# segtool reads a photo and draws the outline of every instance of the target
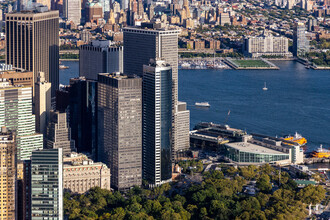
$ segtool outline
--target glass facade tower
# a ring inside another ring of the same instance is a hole
[[[171,159],[172,141],[172,109],[173,105],[172,96],[172,69],[168,63],[167,65],[164,61],[158,60],[156,62],[149,65],[150,66],[144,65],[143,84],[143,138],[142,142],[143,148],[143,178],[149,181],[150,184],[157,186],[166,182],[171,181],[172,173],[172,163]]]
[[[63,220],[63,197],[62,174],[62,148],[56,149],[46,149],[38,151],[33,151],[31,159],[31,216],[30,214],[32,220],[46,219],[59,220]]]

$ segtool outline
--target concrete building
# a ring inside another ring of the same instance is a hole
[[[98,2],[91,2],[87,1],[86,3],[85,10],[85,22],[90,22],[98,24],[99,19],[103,19],[103,10],[102,5]]]
[[[43,134],[45,137],[46,133],[49,117],[49,113],[51,109],[51,83],[50,83],[45,80],[44,73],[40,72],[35,84],[35,114],[36,118],[35,122],[36,126],[36,130],[37,132]]]
[[[100,162],[94,162],[90,159],[88,159],[86,155],[74,153],[72,153],[68,156],[63,158],[63,186],[64,190],[74,193],[78,193],[82,194],[87,192],[90,188],[95,187],[101,187],[99,188],[110,190],[110,176],[111,178],[110,169],[106,165]],[[83,160],[75,159],[81,157]]]
[[[176,126],[175,129],[177,130],[174,132],[175,138],[174,136],[175,139],[172,154],[174,159],[178,158],[178,157],[189,149],[190,145],[189,130],[190,132],[190,112],[187,108],[187,103],[185,102],[180,102],[179,100],[178,105],[178,110],[176,113],[177,117],[174,118],[178,121],[175,122]]]
[[[9,82],[4,79],[0,82],[0,127],[5,126],[10,130],[16,132],[17,148],[17,160],[26,160],[30,159],[31,152],[43,148],[43,135],[35,133],[35,117],[32,113],[32,87],[22,86],[12,86]]]
[[[143,157],[143,179],[147,180],[152,186],[157,186],[172,180],[172,137],[173,133],[172,128],[172,111],[173,107],[172,92],[172,67],[164,61],[160,60],[156,60],[148,65],[144,65],[143,82],[143,130],[142,135]]]
[[[220,13],[220,17],[219,15],[220,19],[220,25],[222,25],[222,26],[226,24],[231,24],[229,13]]]
[[[288,51],[288,39],[285,37],[280,36],[278,37],[263,34],[262,36],[254,37],[248,37],[244,39],[243,48],[244,55],[249,57],[272,56],[278,56],[289,57],[293,55]]]
[[[66,20],[71,21],[75,24],[78,25],[81,23],[81,1],[79,0],[64,0],[63,3],[63,16]]]
[[[22,70],[24,69],[15,68],[11,66],[13,65],[1,64],[0,65],[0,79],[6,79],[13,85],[20,85],[33,87],[34,86],[33,81],[33,72]]]
[[[31,157],[30,170],[30,188],[30,192],[29,198],[31,202],[28,215],[29,219],[33,220],[42,219],[56,219],[60,220],[64,219],[63,214],[63,169],[62,148],[56,149],[45,149],[33,152]]]
[[[21,68],[34,73],[34,77],[33,86],[38,76],[39,72],[45,72],[45,79],[52,84],[52,97],[55,97],[55,90],[59,88],[59,11],[49,11],[47,12],[32,12],[12,13],[6,14],[6,63],[18,68]]]
[[[38,3],[44,6],[47,6],[48,10],[51,10],[51,4],[52,4],[51,0],[35,0],[35,3]]]
[[[296,23],[294,27],[293,34],[293,55],[295,56],[299,56],[309,51],[309,42],[306,36],[306,28],[304,23]]]
[[[69,97],[69,106],[70,118],[69,122],[71,129],[71,137],[75,142],[76,147],[78,152],[89,153],[95,161],[97,154],[97,92],[97,81],[87,79],[83,77],[78,78],[70,79]]]
[[[75,145],[75,141],[71,139],[71,130],[67,123],[67,116],[65,112],[61,113],[57,111],[50,111],[50,117],[47,129],[47,134],[46,147],[49,149],[55,149],[62,148],[63,150],[63,155],[65,155],[69,154],[73,151],[76,151]]]
[[[104,41],[96,40],[91,42],[91,44],[87,45],[81,45],[79,53],[79,75],[85,77],[89,79],[97,80],[97,74],[100,73],[123,72],[123,46],[111,46],[111,41]]]
[[[0,177],[0,220],[9,220],[16,219],[15,208],[15,202],[16,204],[15,198],[16,186],[15,188],[16,180],[16,166],[15,162],[16,144],[15,137],[13,133],[9,131],[7,131],[6,127],[2,127],[0,135],[0,170],[1,168]]]
[[[141,78],[125,75],[118,73],[104,73],[98,75],[98,144],[99,148],[98,153],[98,159],[108,165],[111,171],[111,187],[118,190],[126,190],[134,186],[140,186],[142,182],[142,106],[142,82]]]

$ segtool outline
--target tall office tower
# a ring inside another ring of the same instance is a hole
[[[78,78],[70,79],[70,86],[69,90],[70,102],[69,101],[70,118],[69,122],[71,129],[71,136],[73,140],[75,140],[76,147],[78,152],[82,152],[90,154],[95,161],[97,152],[97,81],[92,80],[88,80],[82,76]]]
[[[181,156],[184,156],[185,152],[189,149],[190,145],[189,130],[190,132],[190,111],[186,109],[188,108],[185,106],[187,106],[186,102],[180,102],[179,100],[178,105],[178,110],[176,113],[177,117],[174,118],[178,121],[175,122],[176,126],[175,128],[176,130],[177,131],[173,132],[175,136],[174,138],[175,138],[172,154],[173,158],[176,159]]]
[[[87,1],[86,3],[85,10],[85,22],[93,22],[97,24],[98,24],[98,20],[103,18],[103,10],[102,5],[98,2],[91,2]]]
[[[97,80],[97,74],[102,73],[123,72],[123,46],[111,46],[109,41],[104,41],[96,40],[91,42],[91,44],[87,45],[81,45],[79,53],[79,75],[85,77],[89,79]]]
[[[52,97],[55,97],[55,92],[59,86],[59,15],[58,11],[50,11],[46,12],[34,12],[14,13],[6,14],[6,63],[18,68],[20,68],[34,72],[34,82],[36,81],[39,72],[44,72],[46,80],[52,84]]]
[[[295,0],[287,0],[286,8],[291,10],[295,4]]]
[[[33,152],[31,158],[30,168],[31,174],[31,179],[30,186],[31,190],[30,199],[31,203],[30,212],[31,213],[27,215],[32,219],[52,219],[63,220],[63,187],[62,178],[63,174],[62,155],[62,149],[61,148],[57,149],[45,149]]]
[[[75,141],[71,139],[71,130],[67,123],[67,116],[65,112],[61,113],[60,112],[51,110],[50,113],[50,117],[47,129],[47,142],[46,147],[49,149],[55,149],[62,148],[63,150],[63,155],[66,155],[71,153],[71,151],[76,151],[75,145]]]
[[[129,4],[130,0],[121,0],[119,1],[121,9],[124,10],[128,9],[129,8]]]
[[[36,126],[36,131],[41,134],[46,135],[46,128],[48,124],[49,117],[49,113],[51,109],[51,83],[47,82],[45,79],[44,73],[40,72],[36,82],[35,85],[35,114],[36,118],[35,122]]]
[[[80,25],[81,21],[81,0],[64,0],[63,3],[63,17],[69,21],[71,21],[75,23],[73,24]]]
[[[108,165],[111,171],[111,182],[112,188],[119,190],[125,190],[135,186],[141,185],[142,181],[142,111],[142,79],[132,76],[123,75],[119,73],[104,73],[98,75],[98,144],[99,148],[98,153],[98,159]]]
[[[309,51],[309,42],[306,36],[306,28],[304,23],[300,23],[300,22],[295,24],[293,32],[293,55],[295,56],[299,56]]]
[[[17,160],[26,160],[30,159],[31,152],[43,148],[43,135],[35,133],[35,117],[32,113],[32,87],[20,86],[12,86],[6,81],[3,78],[0,82],[0,126],[6,126],[10,130],[16,132],[17,150]]]
[[[173,106],[172,97],[172,69],[170,65],[161,60],[157,60],[149,65],[144,65],[143,82],[143,127],[142,137],[143,155],[143,179],[148,180],[150,184],[157,186],[172,180],[172,157],[171,153],[172,147],[172,110]]]
[[[147,24],[143,24],[142,27],[146,29],[134,28],[123,28],[124,36],[124,73],[131,74],[135,74],[139,76],[143,76],[143,65],[148,65],[151,59],[161,58],[171,65],[172,69],[172,89],[173,87],[172,94],[173,107],[172,122],[172,131],[176,133],[175,124],[177,115],[178,89],[178,34],[181,32],[178,30],[167,30],[161,29],[157,30],[156,28],[150,29],[146,28]],[[176,135],[173,135],[172,146],[176,146],[174,136]],[[172,149],[173,151],[176,149]]]
[[[0,203],[0,220],[9,220],[16,219],[15,214],[15,193],[16,169],[15,158],[16,146],[15,137],[12,132],[7,131],[6,127],[2,127],[0,135],[0,168],[1,172],[0,173]]]
[[[172,69],[173,85],[173,92],[172,92],[174,104],[176,107],[178,96],[178,34],[181,32],[178,30],[165,30],[134,28],[131,27],[123,29],[124,35],[124,73],[131,74],[135,74],[139,76],[143,76],[143,65],[148,65],[151,59],[161,58],[171,65]]]

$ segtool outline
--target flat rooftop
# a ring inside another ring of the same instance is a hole
[[[281,155],[287,155],[289,154],[285,153],[268,148],[258,145],[247,142],[232,142],[234,143],[230,143],[224,144],[227,146],[243,152],[259,154],[264,154]]]

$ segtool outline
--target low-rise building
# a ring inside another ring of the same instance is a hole
[[[110,176],[111,178],[110,169],[106,165],[100,162],[95,162],[87,157],[87,156],[83,154],[71,153],[71,154],[63,158],[63,186],[64,190],[69,191],[75,193],[83,193],[87,192],[90,188],[95,187],[99,187],[103,189],[107,189],[110,190]]]

